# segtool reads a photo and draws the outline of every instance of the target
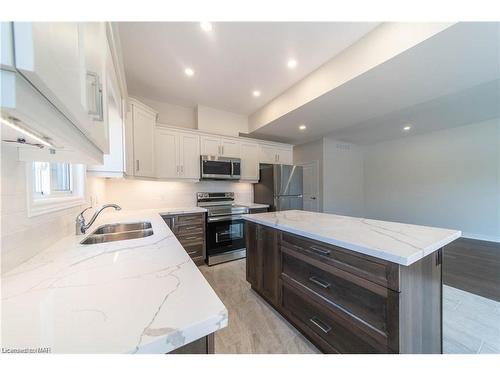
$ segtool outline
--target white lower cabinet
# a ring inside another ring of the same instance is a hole
[[[241,180],[250,181],[257,181],[259,178],[259,145],[256,143],[246,143],[242,142],[240,147],[241,153]]]
[[[156,128],[155,152],[156,170],[156,177],[163,179],[177,179],[198,180],[200,177],[200,139],[198,135],[192,133],[160,128]]]

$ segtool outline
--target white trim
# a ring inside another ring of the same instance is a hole
[[[66,209],[82,205],[86,203],[84,198],[85,178],[85,167],[82,165],[71,165],[72,183],[73,191],[71,195],[62,197],[61,195],[39,199],[36,198],[33,192],[32,163],[26,161],[26,173],[27,209],[27,216],[32,217]]]
[[[467,232],[462,232],[462,237],[465,238],[477,240],[487,241],[491,242],[495,242],[500,243],[500,238],[499,236],[483,235]]]

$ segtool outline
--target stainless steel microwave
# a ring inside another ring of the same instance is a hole
[[[237,158],[232,158],[215,156],[207,155],[201,155],[201,179],[209,179],[232,180],[240,180],[241,171],[241,159]]]

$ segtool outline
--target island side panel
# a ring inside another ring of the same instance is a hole
[[[166,354],[215,354],[214,341],[214,333],[210,334],[192,342],[188,344],[178,348]]]
[[[442,354],[442,248],[409,266],[400,266],[400,283],[401,287],[399,313],[399,337],[400,353],[406,354],[411,353]]]

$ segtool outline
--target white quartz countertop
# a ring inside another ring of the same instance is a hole
[[[250,221],[344,248],[363,254],[407,266],[421,259],[451,242],[461,236],[461,232],[456,230],[438,228],[344,216],[329,214],[295,210],[245,215],[244,219]]]
[[[161,218],[160,214],[199,212],[192,209],[154,210],[107,213],[87,232],[91,233],[98,225],[106,223],[146,221],[151,222],[154,234],[145,238],[83,246],[79,243],[85,236],[68,236],[26,262],[2,276],[2,349],[26,349],[49,348],[54,353],[166,353],[225,327],[228,322],[228,313],[225,307],[176,238]]]
[[[268,208],[269,206],[268,204],[252,203],[245,203],[247,202],[240,203],[239,201],[238,205],[246,207],[250,209],[264,208]]]

